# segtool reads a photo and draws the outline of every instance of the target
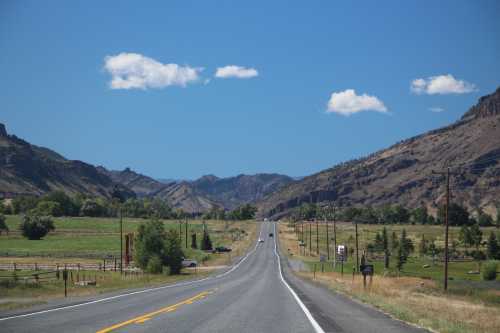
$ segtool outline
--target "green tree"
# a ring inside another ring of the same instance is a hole
[[[162,273],[163,269],[163,264],[162,260],[157,254],[153,255],[148,259],[147,265],[145,270],[149,273],[154,274]]]
[[[37,198],[33,196],[17,196],[19,197],[15,197],[12,201],[12,205],[14,214],[17,214],[26,213],[30,210],[35,208],[38,202],[38,198]]]
[[[1,236],[2,232],[9,232],[9,229],[6,223],[6,219],[4,215],[2,214],[0,214],[0,234]]]
[[[192,249],[196,249],[198,248],[197,241],[197,237],[196,233],[192,233],[191,236],[191,247]]]
[[[39,201],[37,205],[32,211],[34,213],[38,215],[45,216],[49,216],[58,217],[63,215],[63,211],[59,203],[58,202],[50,201]]]
[[[153,256],[157,256],[162,259],[162,263],[164,263],[165,247],[165,243],[166,235],[163,223],[157,219],[153,219],[139,225],[135,239],[134,245],[135,249],[134,254],[134,260],[141,269],[146,269],[149,261]]]
[[[165,263],[169,268],[169,274],[173,275],[175,274],[179,274],[182,268],[182,262],[184,255],[182,250],[181,243],[178,232],[175,230],[169,230],[166,235],[165,248]]]
[[[105,207],[103,207],[99,201],[92,199],[85,199],[82,204],[81,208],[80,209],[80,216],[98,217],[106,215],[105,214]]]
[[[385,226],[384,227],[382,231],[382,247],[384,251],[387,251],[389,248],[389,244],[387,230]]]
[[[416,224],[420,224],[424,225],[428,223],[428,212],[426,207],[424,205],[413,210],[411,217],[412,223]]]
[[[481,210],[478,216],[478,223],[479,225],[484,227],[493,225],[493,218],[489,215],[485,213],[482,211]]]
[[[208,231],[204,230],[202,240],[201,246],[201,250],[206,251],[211,251],[213,247],[212,244]]]
[[[449,207],[449,225],[457,226],[468,225],[472,224],[469,218],[469,213],[466,208],[456,203],[452,203]],[[438,209],[438,220],[440,224],[444,224],[445,220],[445,206],[441,205]]]
[[[480,229],[479,225],[476,223],[470,227],[470,231],[471,235],[470,234],[471,240],[471,245],[473,246],[478,250],[481,244],[482,238],[482,232]]]
[[[73,199],[66,194],[62,191],[54,191],[49,193],[42,197],[41,201],[55,202],[59,204],[61,212],[60,214],[66,216],[77,216],[79,212],[79,208]]]
[[[399,242],[395,231],[393,231],[391,235],[391,246],[392,250],[394,250],[398,248],[399,246]]]
[[[487,245],[487,255],[488,259],[492,260],[495,259],[500,260],[500,245],[498,241],[494,232],[491,232],[488,238]]]
[[[407,258],[414,250],[414,246],[412,240],[407,237],[407,233],[405,229],[403,229],[401,234],[400,245],[403,249],[404,254]]]
[[[405,255],[404,245],[403,247],[400,242],[400,244],[398,247],[398,253],[397,251],[398,260],[396,266],[398,270],[398,271],[402,271],[403,267],[407,260],[407,258]]]
[[[467,251],[468,247],[472,246],[473,242],[471,230],[467,225],[463,225],[460,230],[459,235],[459,241],[463,244]]]
[[[422,234],[420,243],[419,244],[419,252],[420,256],[424,256],[428,251],[428,240],[426,239],[424,234]]]
[[[49,217],[45,217],[37,215],[24,215],[21,223],[19,227],[21,231],[23,236],[31,240],[38,240],[42,238],[46,235],[51,231],[55,230],[55,227],[51,218]]]
[[[483,280],[488,281],[492,281],[496,280],[497,274],[498,265],[496,262],[492,261],[485,264],[482,271],[482,276]]]

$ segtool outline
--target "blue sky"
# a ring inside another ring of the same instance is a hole
[[[206,174],[229,176],[242,173],[275,172],[296,176],[307,175],[346,160],[368,154],[403,139],[455,121],[481,96],[495,90],[500,82],[500,5],[498,1],[300,1],[160,1],[156,2],[100,1],[1,1],[0,6],[0,119],[9,131],[33,143],[53,149],[67,157],[114,169],[130,168],[154,177],[191,179]]]

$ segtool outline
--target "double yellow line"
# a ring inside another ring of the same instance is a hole
[[[172,312],[176,310],[183,305],[191,304],[196,301],[204,298],[215,291],[210,290],[209,291],[205,291],[183,301],[166,307],[153,312],[147,313],[135,318],[131,319],[97,331],[96,333],[106,333],[125,326],[132,324],[136,324],[143,323],[148,320],[149,320],[154,316],[164,313]]]

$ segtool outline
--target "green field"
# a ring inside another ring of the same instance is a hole
[[[114,218],[64,217],[54,219],[56,229],[41,240],[29,240],[23,237],[19,231],[21,216],[7,216],[7,224],[10,230],[8,235],[4,234],[0,236],[0,257],[23,257],[90,258],[99,259],[111,256],[118,256],[120,252],[119,220]],[[256,224],[252,222],[217,221],[211,220],[206,222],[210,236],[214,246],[222,245],[227,246],[241,245],[251,237],[250,235],[256,231]],[[191,250],[191,235],[194,231],[197,235],[198,244],[201,240],[203,228],[202,221],[198,220],[189,220],[188,227],[188,249],[185,248],[185,228],[183,223],[181,227],[182,235],[182,243],[186,256],[201,260],[211,259],[211,255],[198,250]],[[148,221],[143,219],[134,219],[124,218],[123,223],[124,233],[135,232],[140,224]],[[168,229],[180,230],[178,221],[166,220],[162,221]],[[241,252],[246,250],[236,246],[237,250]]]

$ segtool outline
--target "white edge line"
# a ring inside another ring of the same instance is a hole
[[[316,333],[325,333],[325,332],[314,318],[310,312],[300,299],[296,293],[290,286],[286,281],[283,276],[281,267],[280,258],[280,257],[277,250],[277,244],[276,237],[278,237],[276,234],[276,224],[274,224],[274,241],[275,245],[274,250],[276,255],[278,259],[279,272],[281,280],[291,293],[313,327]]]
[[[258,239],[253,249],[249,252],[235,265],[229,270],[225,272],[218,275],[212,277],[208,277],[198,280],[174,284],[158,287],[143,290],[127,293],[117,295],[96,300],[72,305],[59,307],[51,309],[45,310],[29,313],[0,318],[0,322],[12,319],[27,317],[42,314],[63,310],[68,309],[80,307],[103,302],[124,297],[148,292],[170,288],[182,286],[190,285],[202,282],[207,280],[220,278],[232,272],[236,269],[247,259],[249,255],[256,251],[258,244]],[[261,237],[262,231],[262,224],[259,233],[259,238]]]

